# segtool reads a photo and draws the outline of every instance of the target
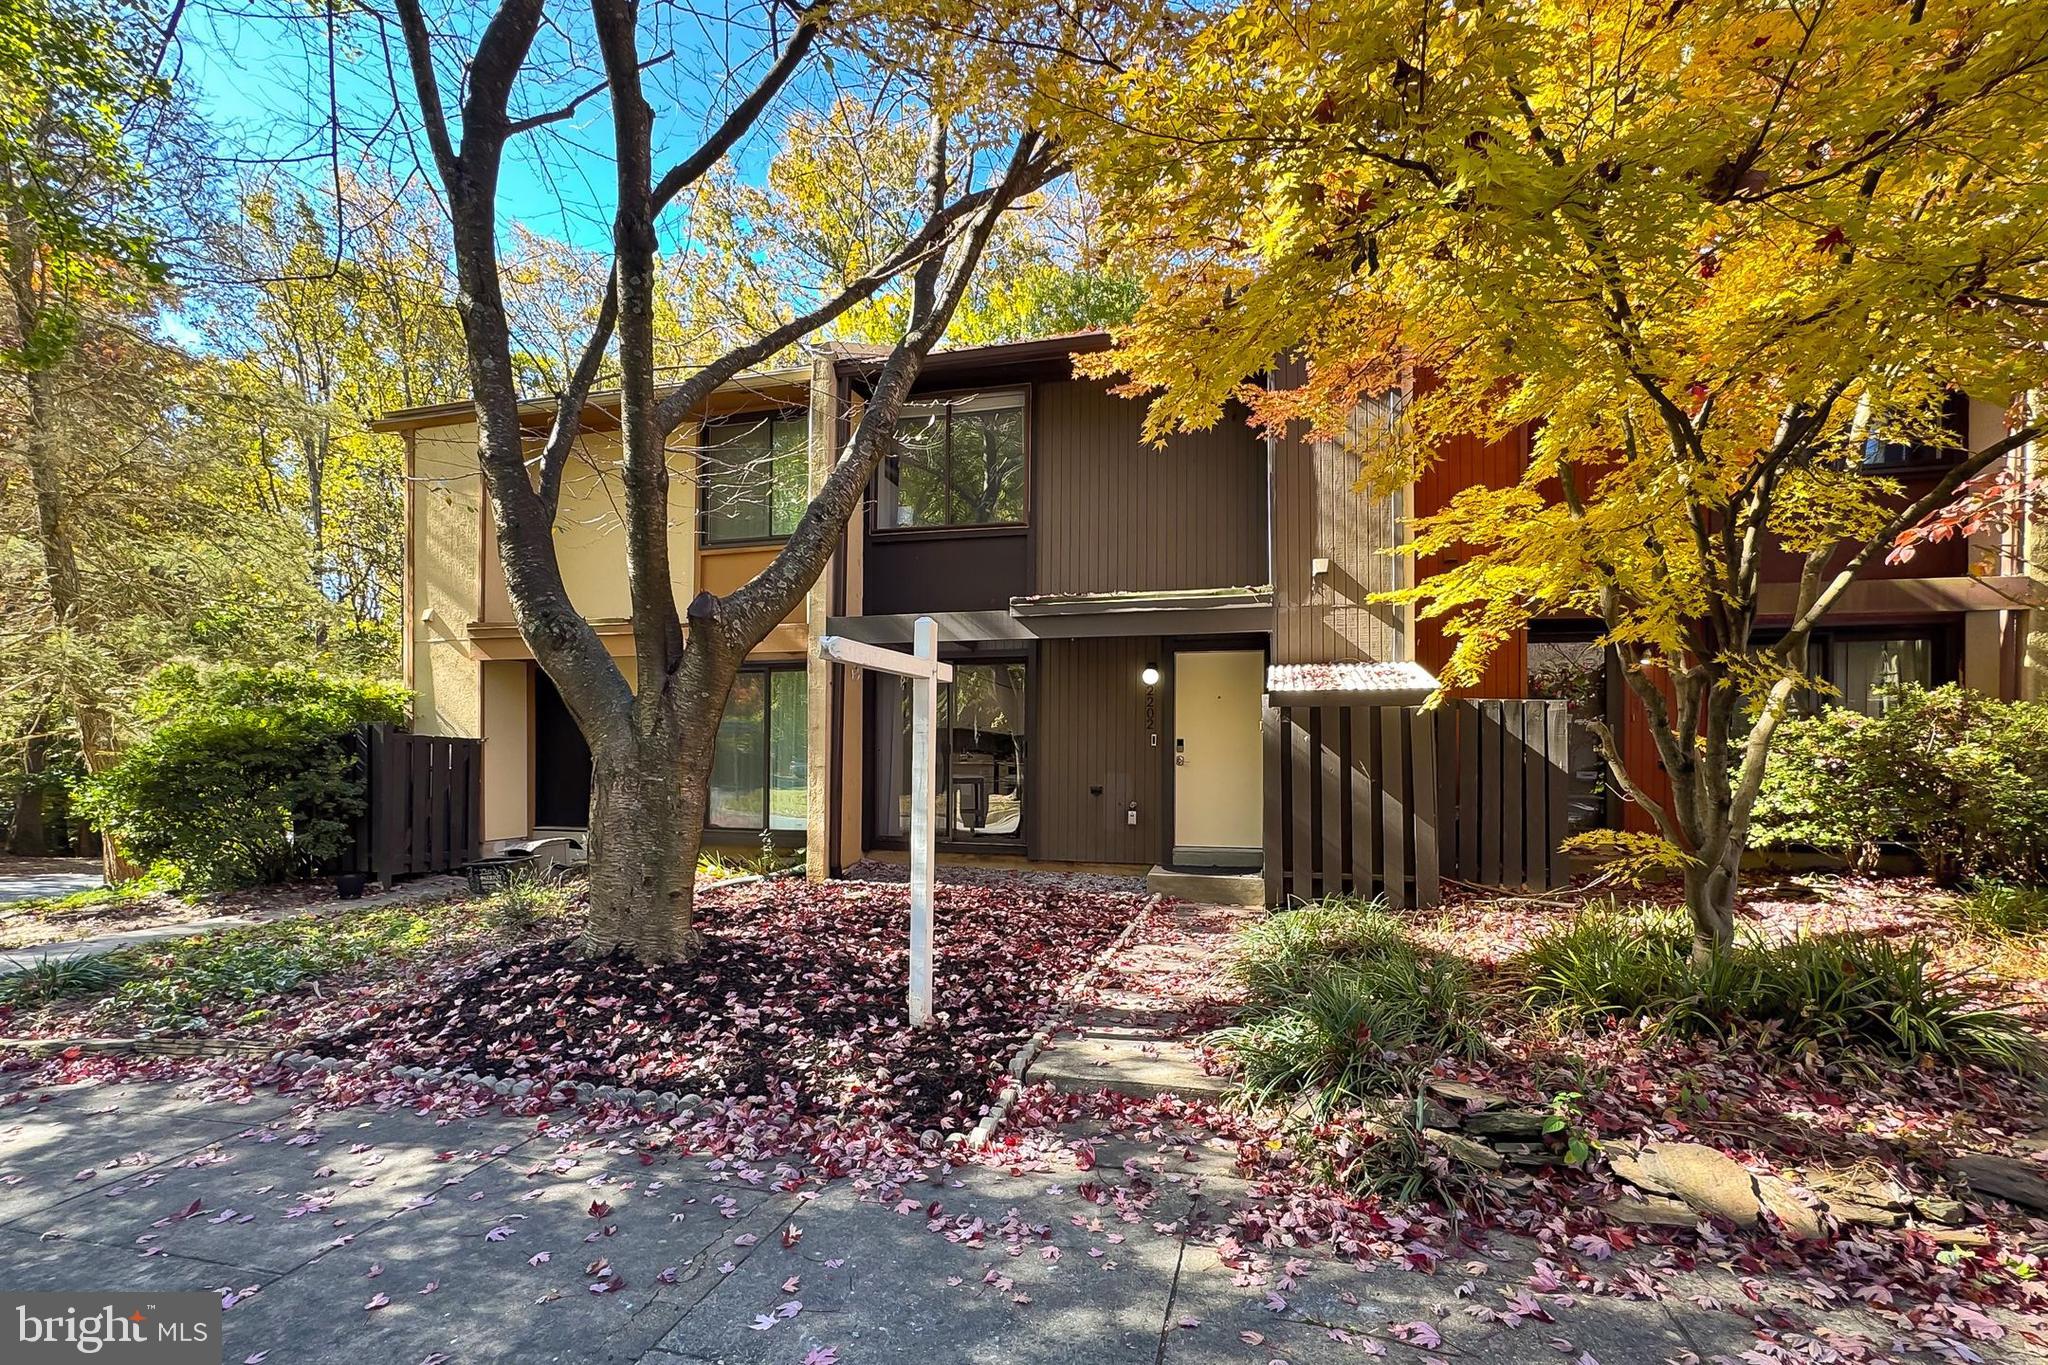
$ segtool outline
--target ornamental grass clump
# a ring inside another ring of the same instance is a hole
[[[1474,988],[1462,964],[1420,951],[1399,920],[1373,904],[1347,899],[1331,899],[1276,913],[1244,933],[1233,970],[1250,999],[1234,1023],[1212,1035],[1212,1041],[1235,1062],[1245,1098],[1257,1105],[1290,1104],[1305,1098],[1318,1113],[1409,1087],[1428,1064],[1446,1053],[1471,1054],[1480,1046]]]
[[[1528,1003],[1577,1025],[1639,1017],[1655,1030],[1726,1038],[1763,1028],[1807,1046],[1861,1048],[1910,1061],[1930,1057],[2027,1073],[2041,1070],[2043,1045],[2011,1002],[1994,995],[1990,983],[1941,968],[1927,942],[1854,935],[1805,936],[1774,944],[1752,934],[1725,952],[1696,960],[1682,927],[1668,911],[1590,909],[1537,941],[1519,962]]]

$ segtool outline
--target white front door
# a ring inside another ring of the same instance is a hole
[[[1263,808],[1261,723],[1264,653],[1254,650],[1178,651],[1174,657],[1174,863],[1198,865],[1257,866],[1261,860]]]

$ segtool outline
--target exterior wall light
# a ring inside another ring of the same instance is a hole
[[[1160,672],[1156,664],[1147,663],[1141,671],[1141,681],[1148,687],[1156,686],[1160,680]]]

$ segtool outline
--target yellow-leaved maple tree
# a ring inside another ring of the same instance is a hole
[[[1152,433],[1208,424],[1236,396],[1266,425],[1297,421],[1334,434],[1361,399],[1403,393],[1406,420],[1360,451],[1362,491],[1405,485],[1454,438],[1534,429],[1526,471],[1511,488],[1470,487],[1411,527],[1415,553],[1458,547],[1459,562],[1406,594],[1457,641],[1443,681],[1463,683],[1532,616],[1582,611],[1601,620],[1672,781],[1668,800],[1651,801],[1607,745],[1614,775],[1679,851],[1701,950],[1727,945],[1749,818],[1775,729],[1801,696],[1810,632],[1857,574],[1978,476],[2001,468],[2040,434],[2048,284],[2048,5],[1977,0],[1655,0],[1360,0],[1292,6],[1252,0],[1185,20],[1109,74],[1077,77],[1051,117],[1119,230],[1116,257],[1144,278],[1148,301],[1104,363],[1156,397]],[[1956,391],[2006,407],[2005,429],[1915,496],[1860,468],[1866,440],[1939,439],[1943,402]],[[1775,545],[1800,562],[1789,610],[1762,620],[1759,581]],[[1285,354],[1306,361],[1306,381],[1289,388],[1246,385]]]

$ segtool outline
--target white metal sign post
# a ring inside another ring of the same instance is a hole
[[[820,657],[842,664],[857,666],[905,678],[913,691],[909,854],[910,860],[909,1015],[912,1025],[921,1027],[932,1021],[932,931],[936,794],[938,684],[953,680],[953,667],[937,659],[937,627],[933,618],[921,616],[914,623],[912,654],[840,637],[824,636],[819,639]]]

